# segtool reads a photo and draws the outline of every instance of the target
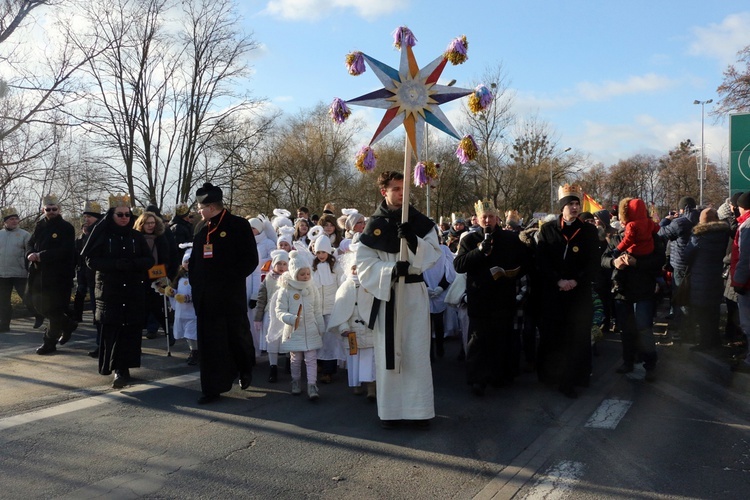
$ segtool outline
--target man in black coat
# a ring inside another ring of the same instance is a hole
[[[37,224],[29,243],[29,251],[26,257],[29,263],[29,272],[28,289],[33,307],[37,313],[49,319],[49,326],[44,335],[44,344],[37,349],[37,354],[44,355],[56,351],[56,345],[59,341],[61,345],[67,342],[78,325],[70,316],[69,307],[76,262],[75,239],[75,231],[72,225],[63,219],[57,197],[52,194],[43,198],[43,209],[44,217]]]
[[[205,223],[194,239],[189,265],[189,275],[197,321],[202,396],[197,403],[204,404],[218,400],[221,393],[229,391],[238,374],[241,388],[245,389],[251,385],[251,370],[255,363],[255,351],[247,313],[246,278],[258,265],[257,248],[251,227],[247,220],[231,214],[224,208],[221,189],[206,182],[196,193],[198,209]]]
[[[633,372],[637,354],[645,365],[647,381],[654,381],[657,356],[653,333],[653,317],[656,304],[655,299],[657,279],[666,260],[664,242],[658,235],[654,235],[654,252],[637,258],[624,252],[617,257],[617,247],[622,240],[625,229],[621,228],[618,233],[610,235],[607,248],[601,257],[601,267],[611,273],[614,269],[618,269],[619,287],[614,295],[615,317],[621,332],[623,364],[615,371],[623,374]]]
[[[511,382],[518,369],[520,349],[520,339],[514,328],[514,321],[517,311],[516,296],[518,280],[528,271],[532,261],[530,249],[520,241],[517,232],[503,230],[498,223],[498,212],[491,201],[479,201],[475,206],[478,220],[483,232],[470,232],[462,238],[454,264],[456,271],[467,275],[467,296],[468,314],[470,319],[468,349],[466,356],[467,380],[476,395],[483,395],[486,385],[501,386]]]
[[[169,228],[173,235],[175,242],[178,246],[187,243],[192,243],[194,230],[193,226],[189,219],[190,215],[189,207],[185,204],[180,204],[175,208],[175,212],[169,224]],[[178,253],[178,260],[181,261],[186,249],[181,247],[180,246]]]
[[[571,398],[577,397],[575,386],[588,386],[592,367],[591,342],[591,330],[593,319],[592,281],[595,281],[600,262],[597,230],[594,225],[582,222],[579,218],[583,193],[580,187],[566,185],[559,188],[559,209],[561,213],[555,220],[546,223],[540,228],[535,261],[540,277],[540,290],[545,310],[541,328],[538,355],[538,368],[540,380],[547,383],[559,383],[560,392]]]

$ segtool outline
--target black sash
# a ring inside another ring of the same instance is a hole
[[[391,370],[395,369],[395,330],[394,317],[395,305],[394,288],[391,287],[390,297],[385,306],[385,343],[386,369]],[[373,329],[379,312],[381,300],[374,297],[368,325],[368,329]],[[424,281],[422,274],[417,275],[407,275],[405,278],[405,283],[410,284],[415,283],[419,283]]]

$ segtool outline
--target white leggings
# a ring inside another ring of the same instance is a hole
[[[301,368],[303,357],[306,365],[307,377],[307,384],[316,384],[317,380],[317,350],[309,350],[307,351],[294,351],[290,352],[291,375],[293,380],[300,380],[301,376]]]

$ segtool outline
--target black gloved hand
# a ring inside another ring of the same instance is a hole
[[[733,288],[735,292],[739,295],[745,295],[747,291],[748,290],[744,288],[739,286],[734,286]]]
[[[415,254],[417,250],[418,241],[417,236],[414,230],[409,222],[399,223],[397,233],[398,237],[406,240],[408,248]]]
[[[406,276],[408,275],[409,262],[405,261],[397,261],[395,266],[394,269],[395,277]]]
[[[492,249],[492,241],[490,240],[485,240],[487,241],[482,241],[478,246],[477,248],[485,255],[489,255],[491,253]]]
[[[255,308],[257,304],[257,300],[253,299],[250,299],[248,304],[250,309],[255,309]]]

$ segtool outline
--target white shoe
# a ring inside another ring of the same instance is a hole
[[[293,378],[291,385],[291,394],[294,395],[300,395],[302,391],[301,390],[300,384],[299,380],[294,380]]]
[[[319,399],[319,395],[317,385],[313,384],[309,384],[308,387],[308,396],[309,400],[313,401]]]

